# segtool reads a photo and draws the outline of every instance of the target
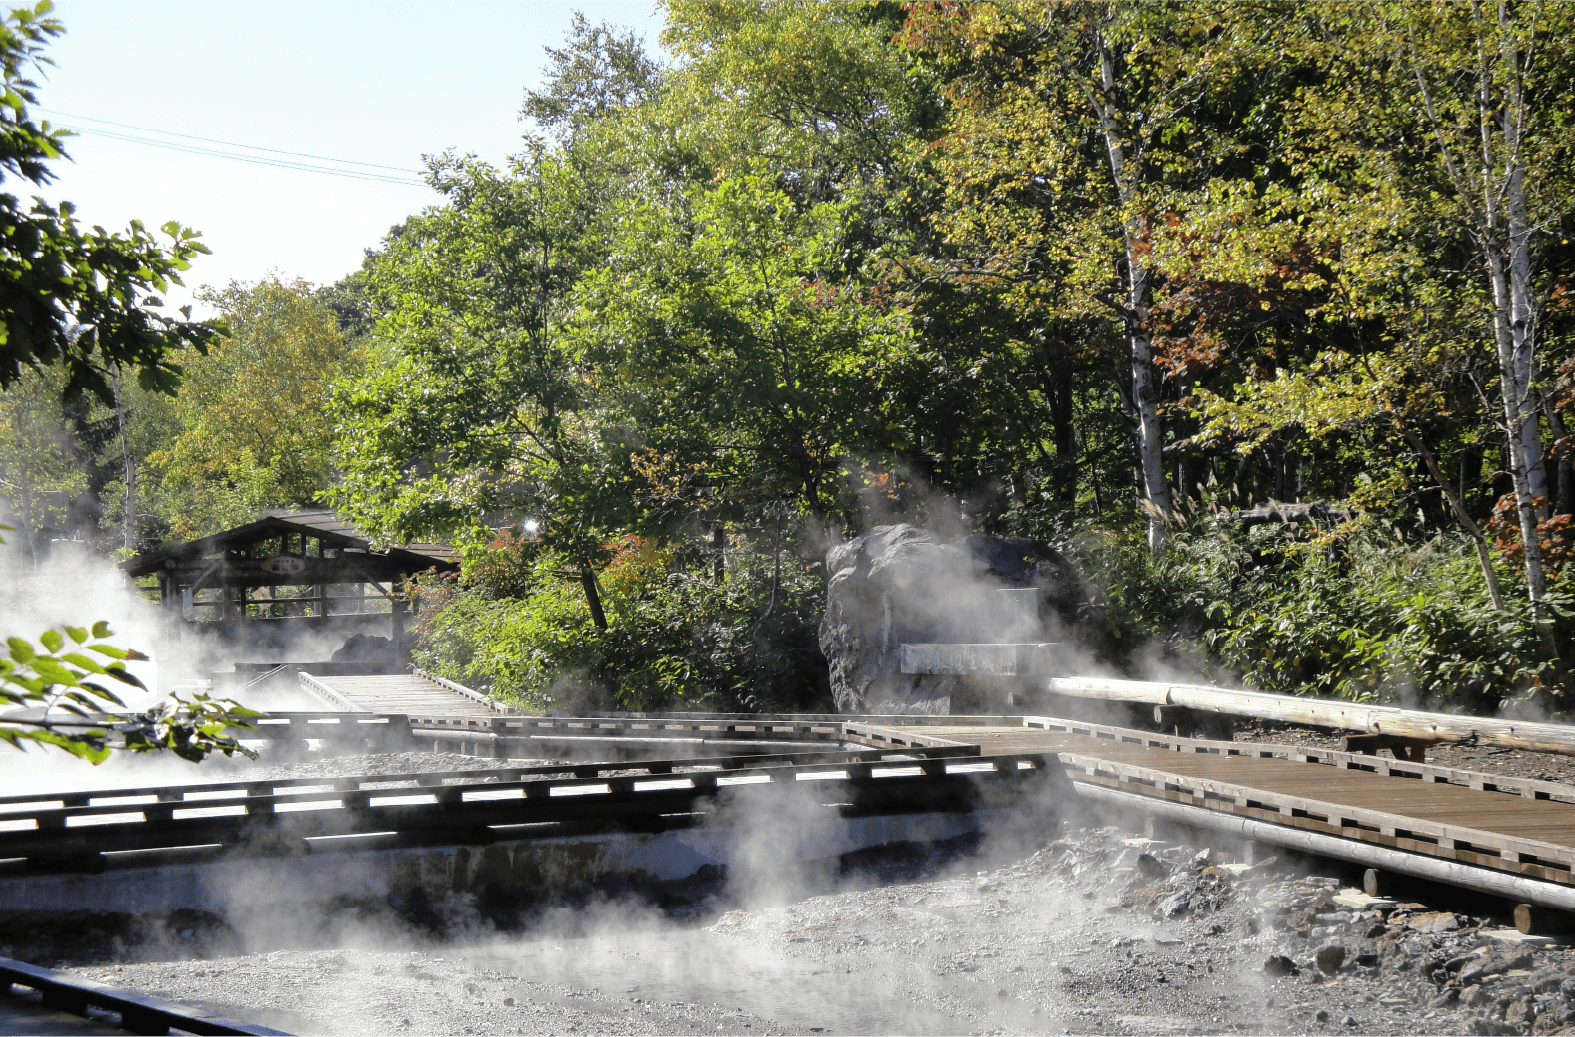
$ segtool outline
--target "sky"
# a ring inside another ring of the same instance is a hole
[[[74,203],[82,220],[116,231],[136,219],[153,228],[171,219],[200,231],[213,255],[197,259],[185,277],[188,290],[167,295],[170,307],[192,302],[188,291],[271,275],[329,284],[358,267],[364,254],[398,221],[441,200],[419,180],[423,156],[454,148],[498,164],[520,149],[522,91],[539,83],[547,59],[542,47],[561,45],[577,8],[590,20],[633,28],[656,53],[662,15],[651,0],[403,2],[354,0],[57,0],[55,13],[67,30],[45,52],[55,63],[40,80],[38,116],[85,133],[67,144],[72,161],[55,163],[58,180],[40,192],[6,189]],[[351,177],[258,164],[132,141],[127,137],[356,173]]]

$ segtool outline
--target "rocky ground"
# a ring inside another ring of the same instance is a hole
[[[1444,1034],[1575,1033],[1575,946],[1521,938],[1507,927],[1503,904],[1435,888],[1379,901],[1349,889],[1357,877],[1334,862],[1280,857],[1249,864],[1216,847],[1152,840],[1084,816],[1038,839],[869,854],[790,893],[733,879],[698,888],[694,902],[664,907],[614,902],[548,912],[521,933],[451,932],[444,938],[388,926],[348,932],[339,948],[279,942],[267,953],[230,955],[182,932],[161,943],[38,963],[285,1030],[310,1034],[669,1033],[1303,1033]],[[504,766],[506,762],[420,752],[250,765],[246,777],[322,777]],[[1428,755],[1446,765],[1563,780],[1575,772],[1550,756],[1457,746]],[[1338,745],[1338,735],[1259,724],[1237,739]]]
[[[653,910],[615,907],[551,918],[521,935],[476,934],[443,942],[387,935],[334,950],[294,950],[207,959],[57,963],[72,972],[295,1032],[335,1034],[408,1033],[1275,1033],[1462,1034],[1575,1033],[1575,947],[1522,942],[1498,920],[1454,912],[1450,904],[1371,900],[1291,860],[1272,858],[1250,866],[1206,847],[1142,839],[1112,827],[1070,828],[1027,854],[935,855],[915,866],[912,854],[874,861],[820,892],[783,901],[723,892],[681,920]]]
[[[1575,784],[1575,758],[1486,745],[1440,744],[1427,749],[1426,762],[1442,766],[1503,775]],[[1236,726],[1235,740],[1311,746],[1329,749],[1341,749],[1342,733],[1331,730],[1257,720]]]

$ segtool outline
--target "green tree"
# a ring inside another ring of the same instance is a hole
[[[0,489],[14,520],[24,532],[22,544],[33,564],[37,565],[36,534],[44,529],[66,530],[70,524],[68,514],[71,503],[85,493],[89,486],[61,406],[62,374],[56,367],[29,373],[0,396]]]
[[[217,332],[211,324],[166,318],[152,311],[160,305],[157,296],[177,284],[194,256],[208,252],[196,233],[171,221],[160,228],[170,241],[166,246],[135,220],[124,234],[80,226],[69,203],[54,207],[35,197],[28,208],[13,194],[0,192],[0,390],[13,385],[25,369],[60,364],[67,372],[65,391],[71,397],[88,390],[112,405],[111,372],[122,367],[135,370],[142,385],[170,392],[179,382],[180,368],[170,356],[182,346],[202,350]],[[40,187],[53,179],[48,163],[67,156],[62,146],[67,132],[33,121],[27,107],[37,103],[29,70],[51,63],[43,54],[46,41],[64,31],[47,0],[31,8],[15,8],[0,24],[0,182],[16,177]]]
[[[1540,419],[1545,409],[1547,364],[1538,339],[1539,316],[1553,285],[1540,261],[1575,211],[1569,169],[1575,153],[1575,130],[1568,117],[1575,100],[1575,11],[1561,3],[1369,4],[1351,8],[1319,8],[1355,59],[1360,76],[1343,83],[1335,76],[1324,118],[1341,118],[1340,130],[1363,144],[1383,174],[1394,178],[1409,202],[1469,246],[1480,276],[1474,293],[1489,320],[1506,457],[1514,485],[1530,600],[1535,604],[1547,593],[1538,526],[1548,499]]]
[[[1211,41],[1218,20],[1212,4],[1174,8],[1143,3],[1028,2],[957,7],[941,4],[917,4],[905,37],[911,47],[933,54],[951,67],[946,93],[953,106],[945,137],[937,145],[951,203],[940,218],[945,233],[965,250],[962,274],[1028,285],[1051,316],[1066,318],[1099,311],[1117,326],[1127,354],[1121,387],[1130,421],[1151,550],[1161,549],[1172,511],[1154,344],[1155,304],[1160,275],[1151,259],[1155,222],[1172,207],[1175,194],[1195,186],[1229,143],[1219,139],[1231,98],[1222,85],[1231,81]]]
[[[646,54],[641,41],[632,31],[621,31],[605,23],[592,27],[582,12],[576,11],[564,48],[544,48],[549,58],[544,88],[527,91],[520,117],[569,143],[605,119],[619,115],[653,97],[661,81],[661,68]]]
[[[173,407],[179,429],[172,441],[146,458],[162,478],[155,497],[176,536],[200,536],[253,519],[261,507],[310,505],[329,484],[332,426],[326,415],[332,381],[352,373],[353,357],[344,344],[338,316],[314,297],[310,284],[269,279],[250,286],[236,283],[203,298],[223,314],[229,332],[205,353],[185,357],[185,381]]]
[[[341,386],[331,403],[339,431],[336,457],[345,477],[329,498],[376,536],[399,540],[440,533],[484,538],[487,518],[505,511],[517,517],[539,516],[543,544],[578,561],[589,600],[597,601],[592,567],[610,533],[625,524],[617,488],[627,478],[629,450],[608,418],[601,391],[577,351],[560,333],[574,283],[599,251],[586,235],[592,216],[585,180],[568,161],[536,151],[504,173],[474,160],[438,162],[433,175],[450,199],[445,207],[410,219],[374,261],[368,281],[380,311],[369,375]]]
[[[850,206],[824,203],[802,211],[764,175],[730,178],[710,190],[688,192],[664,207],[636,204],[619,222],[627,229],[609,266],[586,277],[578,300],[586,356],[626,393],[623,405],[641,446],[649,455],[669,459],[660,470],[692,472],[703,478],[716,508],[787,500],[823,518],[844,502],[848,486],[841,476],[850,461],[893,454],[886,379],[903,365],[908,341],[899,314],[883,313],[866,285],[844,266]]]

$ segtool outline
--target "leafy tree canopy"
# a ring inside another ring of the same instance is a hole
[[[0,389],[10,388],[26,369],[58,364],[68,372],[64,390],[70,398],[87,391],[111,403],[110,370],[123,367],[135,370],[142,386],[170,393],[178,385],[181,368],[170,357],[182,346],[204,351],[218,332],[213,324],[160,316],[158,296],[177,284],[194,256],[209,253],[196,232],[170,221],[160,228],[167,244],[135,220],[124,233],[81,225],[70,202],[55,207],[35,197],[29,206],[9,192],[0,192]],[[39,187],[54,180],[48,164],[65,157],[65,131],[34,120],[28,109],[37,102],[32,72],[51,63],[43,53],[47,41],[64,31],[49,0],[41,0],[35,7],[14,9],[0,23],[0,181],[20,179]]]

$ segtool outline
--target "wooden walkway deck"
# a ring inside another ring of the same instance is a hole
[[[1075,781],[1529,877],[1575,887],[1575,787],[1324,750],[1307,752],[1284,746],[1174,738],[1045,718],[1026,718],[1020,727],[940,726],[849,727],[849,732],[868,744],[977,745],[984,754],[1057,752]]]
[[[302,684],[332,702],[337,699],[346,706],[360,711],[379,713],[399,713],[417,716],[474,716],[487,710],[475,699],[445,687],[423,676],[412,674],[329,676],[303,676]]]

